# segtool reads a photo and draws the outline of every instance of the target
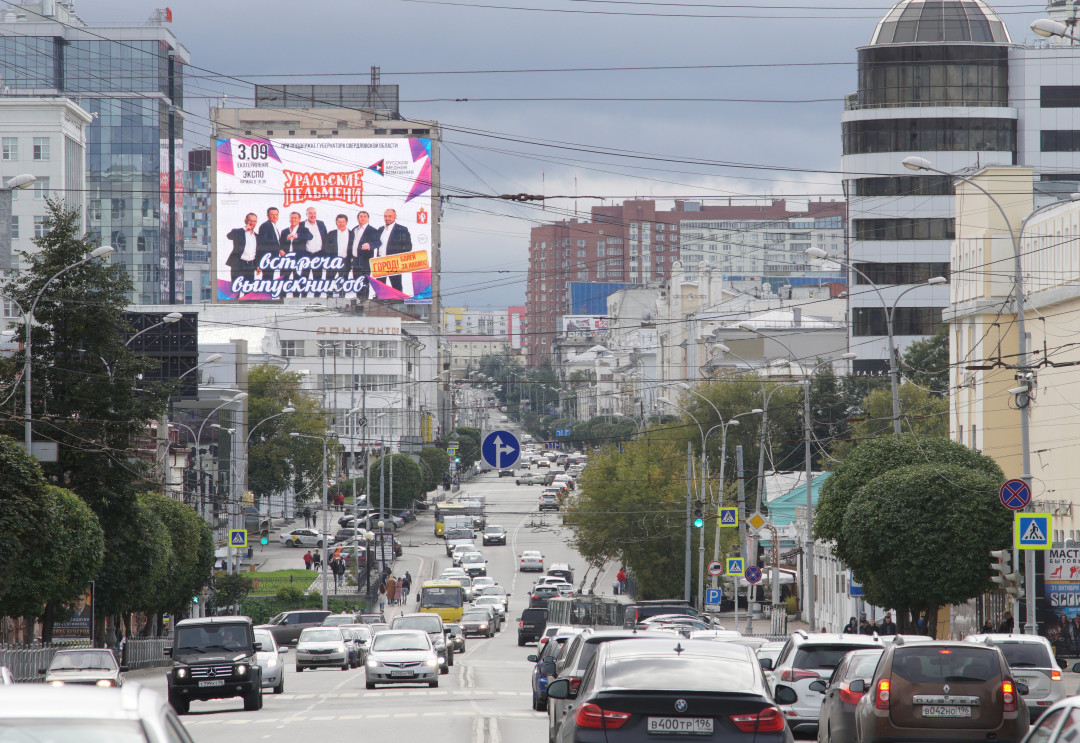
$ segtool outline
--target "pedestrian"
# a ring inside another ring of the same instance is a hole
[[[345,568],[344,561],[339,557],[334,559],[333,570],[336,583],[339,588],[342,585],[345,572]]]
[[[407,570],[400,582],[399,591],[401,602],[403,604],[407,603],[411,588],[412,580],[411,574]]]
[[[1009,610],[1005,610],[1002,619],[997,628],[997,632],[1007,634],[1013,632],[1013,613]]]
[[[305,566],[305,570],[310,570],[312,567],[313,558],[312,554],[310,550],[308,550],[303,557],[303,559]]]
[[[994,625],[988,617],[984,622],[984,623],[980,631],[983,634],[990,634],[995,633],[996,629]]]
[[[873,626],[868,622],[866,613],[864,611],[861,615],[859,623],[859,634],[865,635],[869,635],[873,634],[874,630]]]
[[[617,574],[618,589],[617,593],[621,595],[625,593],[626,584],[627,576],[625,570],[625,566],[621,566]]]
[[[305,527],[310,527],[312,524],[312,512],[309,506],[305,506],[303,510],[303,515],[305,519]]]
[[[892,621],[890,612],[886,612],[882,621],[878,629],[879,635],[885,636],[896,635],[897,631],[896,624]]]
[[[380,614],[383,614],[385,609],[387,598],[387,591],[385,583],[380,584],[378,591],[379,595],[379,602]]]
[[[849,620],[848,624],[844,627],[843,632],[845,634],[859,634],[859,627],[856,619],[853,615]]]
[[[397,581],[392,575],[385,581],[386,594],[388,602],[391,606],[396,604],[397,600],[397,590],[398,586]]]
[[[313,553],[312,564],[313,570],[318,571],[321,569],[321,553],[317,550]]]

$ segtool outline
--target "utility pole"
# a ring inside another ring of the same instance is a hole
[[[692,467],[692,448],[690,442],[687,442],[687,492],[685,522],[685,549],[684,570],[685,574],[684,581],[684,600],[689,604],[691,597],[691,504],[693,498]]]
[[[736,445],[737,497],[738,529],[739,549],[743,558],[744,572],[749,563],[750,555],[746,552],[745,501],[745,482],[742,445]],[[745,634],[752,634],[752,612],[749,598],[754,587],[752,583],[747,589],[747,616]]]

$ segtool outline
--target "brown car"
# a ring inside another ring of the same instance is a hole
[[[902,741],[994,741],[998,743],[1013,743],[1022,740],[1029,726],[1028,712],[1022,694],[1026,688],[1014,680],[1007,662],[999,649],[990,645],[956,642],[905,643],[901,640],[887,645],[871,681],[855,712],[857,743],[898,743]]]

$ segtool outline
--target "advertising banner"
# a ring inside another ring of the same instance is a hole
[[[598,315],[566,315],[562,317],[562,325],[563,333],[564,337],[589,336],[607,329],[607,317]]]
[[[64,642],[76,640],[92,640],[93,634],[94,594],[93,583],[90,589],[69,606],[71,617],[66,621],[53,623],[53,640],[59,642]]]
[[[433,259],[431,184],[431,139],[419,138],[273,140],[272,139],[217,139],[216,160],[214,263],[217,301],[262,301],[293,297],[340,297],[430,303]]]

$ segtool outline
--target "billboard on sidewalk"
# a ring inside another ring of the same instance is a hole
[[[217,301],[262,301],[293,297],[338,297],[431,303],[431,272],[434,265],[431,140],[424,138],[320,139],[287,139],[234,138],[217,140],[214,195],[215,233],[212,238],[215,294]]]

